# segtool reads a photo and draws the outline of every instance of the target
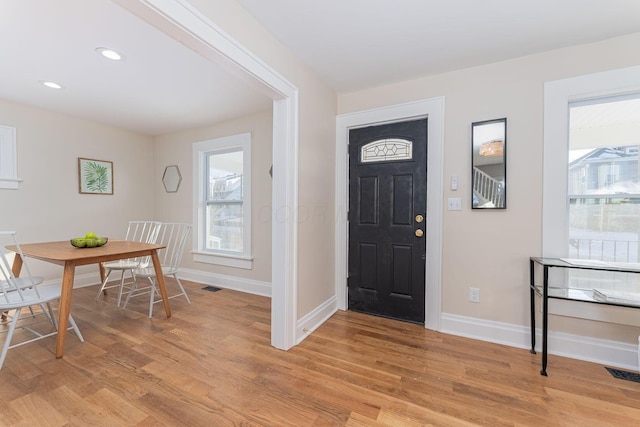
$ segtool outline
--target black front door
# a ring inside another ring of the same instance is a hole
[[[425,314],[426,193],[427,153],[427,119],[422,119],[350,130],[349,137],[349,253],[348,283],[349,309],[424,324]]]

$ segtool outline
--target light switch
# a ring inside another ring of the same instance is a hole
[[[461,198],[448,198],[448,210],[453,211],[460,211],[461,209]]]
[[[451,176],[451,184],[450,186],[451,190],[455,191],[458,190],[458,176]]]

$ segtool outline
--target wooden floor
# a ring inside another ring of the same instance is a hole
[[[202,285],[186,282],[193,303],[189,306],[183,299],[172,299],[173,317],[165,319],[161,305],[156,306],[153,320],[146,318],[146,304],[142,299],[124,310],[115,308],[113,294],[96,303],[94,287],[75,290],[72,312],[87,341],[81,344],[71,332],[68,336],[65,355],[61,360],[54,357],[55,340],[50,338],[10,350],[0,376],[0,425],[5,426],[417,426],[429,425],[440,426],[640,426],[640,384],[614,378],[600,365],[550,356],[548,377],[539,376],[540,356],[518,349],[428,331],[417,325],[349,312],[339,312],[299,345],[286,352],[270,347],[270,301],[266,298],[224,290],[212,292],[202,290]]]

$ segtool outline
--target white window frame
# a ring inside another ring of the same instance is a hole
[[[569,219],[568,212],[568,184],[569,104],[578,101],[636,93],[640,91],[640,66],[626,68],[575,77],[544,83],[544,100],[543,213],[542,257],[566,257],[568,253]],[[633,309],[626,310],[616,307],[599,304],[587,304],[573,301],[551,300],[549,306],[549,314],[638,326],[637,317]]]
[[[604,97],[624,95],[640,92],[640,66],[625,68],[544,83],[544,155],[543,192],[543,222],[542,255],[546,257],[566,257],[568,252],[569,221],[568,216],[568,167],[569,119],[569,103]]]
[[[20,181],[17,176],[17,153],[16,128],[8,126],[0,125],[0,189],[18,189],[18,185]]]
[[[251,253],[251,133],[244,133],[235,135],[197,142],[193,144],[193,180],[194,184],[193,199],[194,222],[193,261],[245,269],[251,269],[253,261]],[[206,154],[213,151],[234,149],[239,147],[243,153],[243,253],[236,253],[228,251],[205,250],[205,236],[206,232],[205,221],[206,214],[204,205],[206,186]]]

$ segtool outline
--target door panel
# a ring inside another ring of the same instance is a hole
[[[378,177],[360,177],[359,180],[360,183],[359,188],[359,204],[372,207],[369,209],[360,210],[360,224],[370,224],[372,225],[377,224],[378,212]]]
[[[427,119],[416,120],[351,130],[349,137],[350,168],[349,175],[349,309],[420,323],[424,323],[425,265],[425,255],[426,247],[425,222],[416,220],[417,215],[426,216]],[[422,236],[416,236],[416,230],[422,230]]]
[[[393,264],[392,268],[393,272],[393,285],[392,294],[395,296],[405,295],[411,297],[412,284],[411,281],[412,277],[411,273],[412,269],[411,260],[412,262],[412,247],[405,245],[393,245]]]
[[[412,211],[412,204],[404,202],[407,200],[412,200],[413,186],[413,176],[411,175],[393,176],[393,204],[392,202],[393,210],[393,224],[398,225],[411,225],[413,220],[411,215]]]
[[[366,243],[360,243],[360,257],[359,261],[361,266],[370,266],[360,270],[361,284],[361,288],[364,289],[375,290],[377,287],[377,245]]]

